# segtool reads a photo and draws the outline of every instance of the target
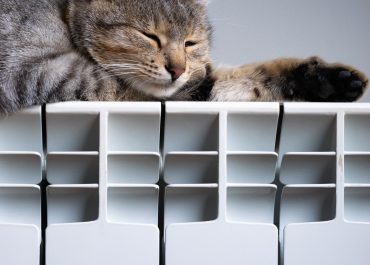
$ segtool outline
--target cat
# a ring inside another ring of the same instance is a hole
[[[210,47],[212,36],[212,29],[206,14],[207,0],[5,0],[0,0],[0,113],[12,113],[30,106],[63,101],[161,101],[165,100],[206,101],[353,101],[362,96],[367,86],[368,80],[365,75],[350,66],[339,64],[330,64],[317,57],[305,59],[286,58],[232,68],[213,69],[210,57]]]

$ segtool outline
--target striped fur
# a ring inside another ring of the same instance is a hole
[[[209,45],[211,30],[206,17],[204,3],[190,0],[70,0],[0,0],[0,112],[13,112],[32,105],[61,101],[82,100],[96,101],[141,100],[159,100],[169,98],[189,84],[200,84],[206,75],[206,69],[209,62]],[[177,80],[173,81],[166,67],[183,67],[185,71]],[[159,48],[157,43],[144,34],[157,35],[161,42]],[[186,40],[197,44],[192,47],[184,47]]]
[[[209,53],[212,30],[206,15],[207,0],[9,0],[0,0],[0,113],[11,113],[29,106],[53,102],[78,100],[93,101],[108,101],[191,100],[238,101],[281,101],[285,100],[308,101],[352,101],[358,99],[364,92],[368,82],[366,76],[349,66],[338,64],[329,64],[318,58],[300,59],[284,59],[232,68],[212,69]],[[174,78],[174,69],[181,74]]]

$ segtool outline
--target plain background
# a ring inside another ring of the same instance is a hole
[[[308,57],[314,55],[318,55],[331,62],[345,62],[356,67],[370,76],[370,0],[252,0],[212,0],[208,8],[211,21],[214,26],[215,31],[213,49],[213,58],[216,64],[237,65],[286,56],[295,57]],[[368,92],[362,100],[370,102],[370,93]]]

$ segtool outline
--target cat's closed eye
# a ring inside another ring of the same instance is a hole
[[[198,43],[194,41],[186,41],[185,43],[185,47],[191,47],[197,45]]]
[[[157,44],[158,48],[160,49],[162,45],[160,38],[156,35],[151,33],[143,32],[140,33],[149,39],[153,41]]]

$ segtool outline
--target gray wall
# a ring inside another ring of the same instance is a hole
[[[215,28],[215,40],[213,50],[213,58],[217,64],[235,65],[286,56],[307,57],[313,55],[318,55],[331,62],[341,61],[354,66],[363,71],[370,77],[370,0],[229,0],[211,0],[209,7],[210,16]],[[370,102],[370,92],[362,99]]]

